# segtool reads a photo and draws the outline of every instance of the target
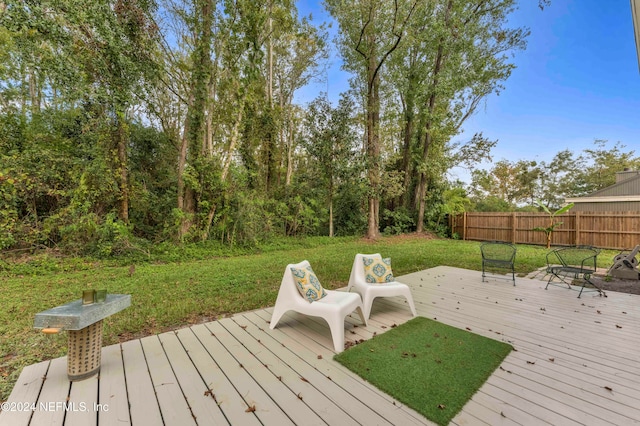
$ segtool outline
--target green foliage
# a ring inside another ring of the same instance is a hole
[[[444,194],[447,186],[445,182],[432,181],[430,186],[429,186],[425,200],[425,206],[424,219],[425,229],[428,229],[433,232],[442,237],[447,237],[450,231],[447,221],[447,206],[444,200]]]
[[[476,198],[474,211],[483,212],[507,212],[513,210],[513,206],[509,204],[506,200],[496,196],[488,196],[483,198],[478,199]]]
[[[462,213],[466,211],[470,211],[472,207],[473,203],[467,196],[465,189],[461,187],[454,187],[444,191],[443,195],[444,203],[443,212],[447,215]]]
[[[369,197],[382,205],[371,210],[382,213],[380,228],[393,235],[425,226],[445,235],[447,214],[472,208],[462,191],[446,185],[446,171],[455,164],[472,165],[488,157],[495,143],[478,134],[462,145],[450,141],[483,96],[497,91],[513,69],[505,52],[523,47],[525,31],[503,26],[515,3],[490,1],[472,14],[471,2],[328,1],[327,6],[340,24],[340,46],[347,68],[359,71],[352,90],[334,106],[322,95],[305,108],[294,104],[294,91],[315,77],[328,51],[327,26],[313,26],[311,18],[299,18],[295,3],[288,0],[174,3],[175,8],[159,11],[155,1],[84,2],[65,0],[54,2],[7,2],[0,18],[0,250],[48,247],[67,253],[80,253],[102,258],[143,258],[165,243],[214,242],[241,249],[286,236],[360,235],[368,230]],[[539,167],[529,163],[508,177],[521,185],[505,193],[513,203],[534,195],[552,207],[551,197],[532,190],[525,194],[521,187],[534,181]],[[557,198],[573,186],[562,186],[571,157],[563,154],[552,166]],[[603,177],[618,159],[633,167],[633,156],[623,156],[621,148],[597,163]],[[593,158],[605,156],[604,145],[589,153]],[[363,81],[371,104],[359,105],[355,101],[365,99]],[[593,187],[595,174],[590,175],[582,188]],[[361,26],[370,11],[371,25]]]
[[[545,205],[539,200],[536,200],[536,204],[549,216],[549,223],[547,227],[537,227],[532,230],[536,231],[540,231],[545,233],[546,237],[546,248],[549,249],[551,244],[552,234],[555,228],[563,224],[563,222],[556,221],[557,216],[567,212],[569,210],[574,206],[574,203],[570,203],[553,212]]]
[[[172,211],[176,204],[176,190],[175,150],[166,134],[150,127],[146,127],[136,123],[131,126],[130,151],[129,155],[131,168],[130,222],[134,225],[133,233],[138,237],[153,241],[160,239],[171,239],[173,235],[177,235],[177,230],[171,227],[172,223],[168,219],[172,217]]]
[[[400,208],[392,211],[387,209],[384,210],[382,219],[382,223],[385,235],[398,235],[410,232],[415,228],[415,223],[410,213],[405,209]]]
[[[83,255],[93,256],[97,258],[106,258],[126,254],[137,248],[131,231],[132,227],[117,219],[116,213],[112,212],[101,218],[95,213],[82,214],[73,219],[69,217],[62,218],[55,230],[60,236],[60,247],[68,252]]]
[[[588,194],[612,185],[616,182],[615,174],[626,169],[633,170],[640,170],[640,157],[635,156],[635,150],[629,150],[623,143],[617,142],[610,146],[607,140],[596,139],[594,142],[595,148],[584,150],[584,160],[587,165],[580,170],[576,177],[578,184],[573,192],[576,196]]]
[[[266,197],[256,191],[238,192],[235,197],[229,200],[228,209],[220,220],[215,231],[221,240],[233,245],[246,245],[254,247],[273,238],[287,236],[309,236],[318,234],[321,224],[327,213],[315,198],[292,193],[286,196],[280,201]]]
[[[595,149],[585,149],[578,154],[568,150],[563,150],[555,154],[550,162],[522,160],[514,161],[502,160],[498,162],[489,170],[473,170],[470,191],[479,211],[506,211],[525,208],[536,209],[538,199],[550,209],[560,209],[567,197],[576,197],[586,195],[615,183],[616,173],[628,168],[632,170],[640,169],[640,158],[635,156],[635,151],[626,150],[624,145],[618,142],[611,146],[606,140],[594,140]]]
[[[336,195],[334,209],[335,223],[335,236],[354,236],[364,235],[367,229],[366,202],[367,185],[363,182],[357,180],[349,185],[341,185]]]
[[[0,168],[0,250],[12,246],[16,241],[14,235],[17,216],[16,204],[17,204],[15,181],[13,178],[9,177],[7,171],[3,171]]]
[[[310,105],[305,121],[305,133],[301,144],[309,155],[311,160],[308,165],[313,168],[310,172],[321,186],[327,200],[327,207],[332,206],[337,192],[343,187],[352,185],[357,168],[355,158],[355,148],[358,139],[352,116],[354,107],[352,100],[346,96],[342,96],[337,107],[333,107],[325,96],[316,98]],[[334,236],[333,217],[329,218],[329,236]]]

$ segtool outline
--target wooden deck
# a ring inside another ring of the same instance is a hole
[[[181,425],[335,425],[430,424],[426,419],[369,385],[332,360],[333,352],[329,329],[324,321],[289,313],[274,331],[268,329],[272,309],[265,309],[103,348],[101,375],[71,384],[66,377],[66,357],[25,367],[7,403],[15,410],[0,413],[0,425]],[[556,286],[544,291],[544,282],[519,277],[516,288],[503,279],[481,283],[480,272],[446,267],[438,267],[398,278],[411,286],[419,315],[512,344],[515,349],[451,423],[458,425],[640,425],[640,296],[608,292],[608,299],[589,292],[578,299],[577,292]],[[346,340],[367,339],[411,318],[409,310],[403,299],[376,299],[368,328],[361,327],[355,315],[347,320]]]

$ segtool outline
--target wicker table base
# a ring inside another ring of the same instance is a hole
[[[82,380],[92,376],[100,371],[103,321],[101,320],[80,330],[68,330],[68,339],[67,370],[69,381]]]

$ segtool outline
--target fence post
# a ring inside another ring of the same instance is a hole
[[[580,212],[576,211],[575,214],[574,222],[575,232],[575,240],[574,245],[581,245],[580,224]]]
[[[515,244],[516,242],[516,213],[514,212],[512,212],[512,223],[511,236],[511,240],[512,244]]]
[[[464,212],[463,215],[463,240],[466,240],[467,224],[467,212]]]

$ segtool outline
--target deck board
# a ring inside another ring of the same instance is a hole
[[[66,403],[69,392],[70,384],[67,378],[67,364],[66,357],[61,357],[51,361],[49,368],[38,398],[36,410],[34,412],[30,424],[49,424],[54,425],[59,424],[63,424],[65,416],[65,410],[60,407]]]
[[[188,405],[197,423],[199,419],[209,419],[217,424],[223,424],[227,422],[216,404],[211,403],[211,397],[207,394],[208,389],[205,385],[200,374],[189,357],[188,350],[183,345],[180,339],[183,335],[187,335],[192,334],[191,330],[187,329],[172,333],[166,333],[158,335],[167,356],[171,361],[171,367],[175,374]]]
[[[10,401],[16,404],[13,410],[0,413],[0,419],[2,423],[17,426],[28,425],[33,414],[32,406],[35,408],[42,387],[50,365],[50,361],[44,361],[24,369],[21,373],[12,392]],[[27,403],[28,407],[24,407],[23,403]]]
[[[185,425],[195,425],[194,416],[186,400],[178,379],[175,375],[172,364],[168,357],[158,336],[151,336],[141,339],[143,349],[164,423],[166,424]],[[151,395],[147,396],[151,399]]]
[[[98,400],[98,376],[94,376],[83,380],[72,383],[69,395],[68,401],[71,407],[66,413],[65,425],[74,426],[89,426],[97,424],[98,411],[96,409],[95,405]]]
[[[101,426],[122,425],[131,425],[126,388],[125,373],[122,358],[122,348],[118,345],[112,345],[102,348],[102,359],[99,380],[99,398],[98,402],[99,406],[95,407],[98,417],[98,421]]]
[[[265,383],[261,384],[256,378],[256,376],[265,381],[269,381],[275,385],[277,380],[274,376],[269,377],[260,373],[266,373],[266,368],[253,360],[251,354],[221,326],[221,322],[231,320],[225,319],[218,322],[214,322],[204,325],[212,337],[213,354],[227,373],[227,377],[234,383],[238,393],[244,397],[248,407],[262,423],[286,425],[294,423],[274,400],[275,395],[271,395],[264,389]],[[249,368],[253,369],[250,373]]]
[[[221,366],[214,359],[208,341],[213,338],[204,325],[190,327],[191,334],[180,332],[180,340],[189,352],[190,358],[200,373],[207,389],[207,397],[211,399],[210,403],[214,404],[220,409],[222,414],[228,423],[235,424],[260,425],[254,413],[246,413],[248,406],[242,397],[236,390],[225,374]]]
[[[151,378],[142,347],[141,340],[132,340],[121,344],[122,354],[122,358],[124,366],[126,385],[126,389],[121,389],[121,394],[126,394],[128,399],[130,410],[130,420],[133,425],[147,424],[151,425],[156,424],[161,425],[163,421]]]
[[[285,314],[275,330],[269,330],[272,307],[103,348],[101,374],[80,382],[68,382],[65,357],[25,367],[8,402],[33,402],[34,412],[0,412],[0,425],[189,425],[287,425],[367,425],[371,424],[408,425],[432,424],[419,414],[373,387],[333,360],[333,342],[326,322],[322,318],[307,317],[291,312]],[[480,272],[448,267],[438,267],[397,278],[411,287],[418,314],[483,336],[510,343],[515,349],[453,420],[452,425],[640,425],[640,352],[637,345],[640,340],[640,296],[608,292],[607,299],[590,292],[577,299],[577,292],[556,285],[544,290],[546,282],[518,277],[515,288],[509,281],[492,279],[482,283]],[[345,319],[345,342],[353,344],[382,333],[412,318],[405,298],[376,298],[366,328],[355,313]]]
[[[273,352],[270,348],[279,349],[269,345],[268,336],[264,335],[247,321],[243,320],[239,323],[232,319],[219,322],[236,341],[242,341],[247,351],[238,353],[238,360],[245,366],[246,370],[264,389],[272,397],[279,407],[286,407],[286,413],[294,424],[324,425],[325,423],[317,412],[334,412],[335,408],[323,393],[319,392],[308,383],[301,380],[294,370]],[[252,338],[247,338],[246,334],[250,334]],[[254,335],[261,336],[256,339]],[[339,420],[336,416],[335,421]]]

